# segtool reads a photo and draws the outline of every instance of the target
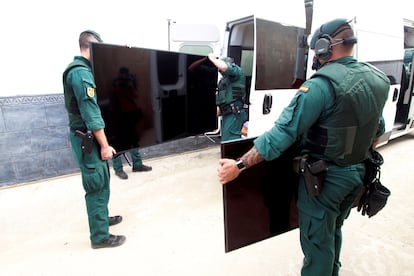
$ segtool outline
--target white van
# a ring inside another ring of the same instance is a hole
[[[228,22],[226,26],[222,54],[233,58],[245,71],[249,97],[249,117],[247,137],[256,137],[272,127],[281,112],[289,103],[297,89],[304,80],[313,74],[312,68],[313,51],[308,51],[308,43],[312,33],[324,23],[335,18],[349,18],[352,24],[358,39],[355,49],[354,55],[358,60],[368,62],[376,66],[388,75],[392,84],[383,114],[386,122],[386,132],[381,138],[381,144],[385,144],[391,139],[406,134],[414,129],[413,78],[412,66],[414,42],[414,21],[403,18],[388,5],[382,10],[381,3],[376,6],[375,17],[370,10],[362,7],[357,9],[341,10],[336,16],[332,12],[326,13],[327,0],[314,1],[313,10],[307,10],[308,21],[305,20],[305,7],[300,0],[302,7],[295,11],[285,12],[291,14],[291,18],[281,17],[283,21],[279,21],[277,16],[273,15],[269,17],[250,16]],[[353,7],[352,3],[347,2],[346,6]]]
[[[375,2],[375,12],[362,1],[357,2],[352,0],[343,3],[344,7],[332,9],[333,1],[323,0],[315,0],[313,5],[299,7],[295,10],[284,11],[292,17],[290,21],[282,16],[251,16],[228,22],[223,47],[223,55],[231,56],[244,69],[249,93],[249,120],[247,136],[243,139],[223,142],[221,146],[221,157],[237,159],[253,146],[254,138],[273,127],[282,110],[288,105],[301,83],[313,74],[312,68],[313,52],[307,49],[312,33],[324,23],[336,18],[349,18],[358,39],[355,49],[354,55],[358,60],[368,62],[378,67],[389,77],[391,84],[388,100],[383,113],[386,123],[386,132],[381,138],[381,145],[386,144],[389,140],[406,134],[414,129],[413,79],[414,27],[413,21],[400,17],[400,12],[394,11],[390,3]],[[295,155],[293,146],[275,160],[262,162],[243,172],[242,176],[223,186],[223,196],[225,236],[225,251],[228,252],[294,229],[298,227],[298,217],[296,202],[298,175],[292,171],[292,159]],[[305,10],[308,20],[292,22],[301,17]]]

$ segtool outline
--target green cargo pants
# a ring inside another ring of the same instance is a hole
[[[298,201],[300,238],[304,259],[301,275],[318,276],[338,275],[339,270],[341,265],[339,261],[342,242],[342,237],[341,228],[345,219],[349,216],[353,203],[360,192],[362,188],[362,183],[365,172],[365,167],[363,163],[343,167],[330,165],[321,194],[314,197],[308,195],[304,183],[303,177],[300,178],[298,194]]]
[[[89,154],[82,153],[81,146],[81,139],[78,137],[71,131],[70,138],[72,149],[75,159],[79,165],[81,173],[83,187],[85,191],[85,197],[90,233],[90,239],[92,243],[98,243],[109,237],[109,229],[108,206],[110,191],[110,175],[107,161],[101,160],[99,146],[95,140],[94,143],[92,152]]]
[[[142,159],[138,148],[134,148],[130,150],[129,151],[132,161],[133,168],[134,167],[139,167],[143,165]],[[121,171],[123,168],[122,157],[121,155],[114,158],[112,160],[113,167],[116,172],[119,171]]]
[[[245,110],[241,110],[239,114],[230,114],[222,116],[222,125],[221,123],[222,131],[221,136],[221,141],[226,141],[236,139],[240,139],[241,137],[241,132],[243,125],[243,124],[247,119],[247,114]]]

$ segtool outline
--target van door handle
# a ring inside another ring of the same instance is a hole
[[[272,96],[271,94],[267,94],[264,96],[263,105],[263,115],[269,114],[271,112],[272,104]]]
[[[396,88],[394,88],[393,99],[392,100],[393,102],[397,100],[398,98],[398,89]]]

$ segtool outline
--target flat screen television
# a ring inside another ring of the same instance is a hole
[[[110,144],[120,153],[127,151],[133,148],[150,146],[161,143],[200,134],[215,129],[217,125],[215,94],[217,83],[218,72],[216,68],[208,59],[193,70],[189,70],[189,66],[194,62],[206,57],[203,56],[143,48],[114,45],[102,43],[93,43],[91,50],[91,59],[97,90],[98,100],[106,126],[106,133]]]

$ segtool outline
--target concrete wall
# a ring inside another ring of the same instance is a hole
[[[68,137],[68,123],[63,94],[5,97],[0,97],[0,187],[38,180],[78,172],[79,168],[73,158]],[[204,134],[171,141],[139,149],[143,160],[168,155],[219,145],[219,137],[207,138]],[[125,157],[123,160],[126,164]]]
[[[51,95],[24,96],[8,97],[0,97],[0,186],[3,186],[42,179],[75,172],[79,170],[76,163],[73,158],[68,137],[67,116],[64,106],[64,101],[63,94],[55,94]]]

